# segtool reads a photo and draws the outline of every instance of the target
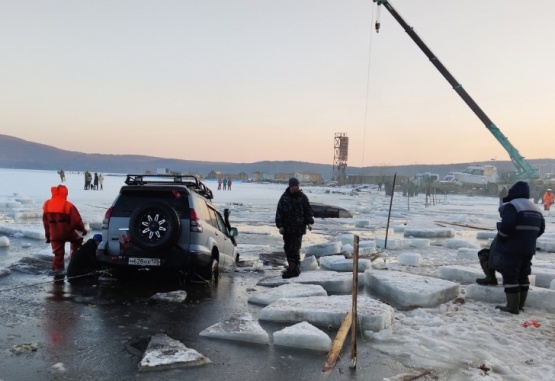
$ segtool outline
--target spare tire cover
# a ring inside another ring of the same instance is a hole
[[[181,232],[181,222],[178,214],[174,208],[167,204],[162,202],[153,201],[137,208],[131,215],[129,225],[129,233],[133,244],[146,251],[158,250],[167,248],[176,243],[180,236]]]

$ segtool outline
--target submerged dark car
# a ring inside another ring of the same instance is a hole
[[[345,209],[341,207],[329,205],[321,203],[315,203],[311,202],[311,206],[313,210],[314,216],[316,218],[351,218],[353,217],[351,213]]]

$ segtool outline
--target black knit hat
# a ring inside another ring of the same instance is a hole
[[[526,182],[522,181],[518,181],[509,189],[508,194],[506,197],[504,197],[502,201],[505,203],[517,198],[522,198],[529,199],[530,197],[530,191],[529,184]]]
[[[299,184],[299,180],[297,178],[293,177],[292,176],[289,180],[288,185],[289,183],[289,187],[298,186]]]

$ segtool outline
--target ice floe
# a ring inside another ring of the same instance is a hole
[[[339,241],[335,241],[333,242],[329,242],[305,247],[304,249],[305,255],[309,255],[319,257],[340,254],[342,249],[342,243]]]
[[[331,348],[332,340],[327,334],[311,324],[305,321],[285,328],[279,331],[274,332],[273,337],[275,345],[303,348],[324,351],[329,351]]]
[[[502,285],[494,286],[483,286],[476,284],[466,285],[465,296],[468,298],[493,304],[499,303],[504,304],[506,300],[504,289]],[[555,312],[555,290],[537,287],[530,287],[525,304],[525,312],[527,307],[534,308],[543,309],[552,313]]]
[[[300,276],[288,279],[284,279],[280,276],[266,277],[261,279],[257,284],[258,285],[270,287],[274,287],[289,283],[317,284],[322,286],[327,292],[338,293],[350,292],[352,289],[353,281],[353,277],[352,273],[343,273],[331,271],[311,271],[307,272],[301,272]]]
[[[341,255],[336,255],[332,256],[320,257],[320,265],[322,269],[325,269],[340,272],[352,272],[354,263],[353,259],[348,259]],[[366,269],[371,268],[371,260],[363,258],[358,259],[358,272],[364,272]]]
[[[352,295],[335,295],[326,297],[290,298],[281,298],[262,309],[259,315],[259,319],[269,321],[284,323],[294,323],[306,321],[317,326],[338,328],[341,324],[347,312],[351,311],[352,305]],[[357,299],[357,311],[358,323],[363,330],[379,331],[390,326],[393,322],[394,316],[394,312],[393,308],[386,304],[364,295],[360,295]]]
[[[286,297],[293,298],[298,297],[321,296],[326,296],[328,295],[322,286],[310,284],[290,283],[276,287],[262,290],[251,296],[248,300],[251,303],[263,305],[267,305],[281,298]]]
[[[262,328],[258,322],[254,320],[252,314],[248,312],[245,313],[237,314],[225,320],[211,326],[200,332],[200,336],[230,340],[242,341],[261,344],[269,344],[269,334]]]
[[[149,298],[151,299],[149,300],[156,301],[166,302],[173,303],[182,303],[186,300],[187,294],[187,292],[183,290],[175,290],[177,291],[173,291],[164,293],[157,293]]]
[[[211,363],[209,359],[195,350],[187,347],[179,341],[172,339],[165,334],[157,334],[152,337],[141,361],[138,367],[140,372],[148,371],[181,368],[195,366]]]
[[[404,237],[425,238],[449,238],[454,237],[455,233],[455,229],[445,228],[409,228],[405,228],[403,233]]]
[[[440,279],[402,272],[397,271],[367,270],[364,274],[365,283],[370,289],[373,292],[400,308],[430,307],[434,307],[458,297],[460,289],[460,284]]]

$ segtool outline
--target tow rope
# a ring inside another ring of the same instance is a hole
[[[92,276],[97,274],[104,273],[111,275],[108,271],[94,271],[87,274],[70,277],[66,277],[49,281],[42,282],[25,285],[13,287],[11,288],[0,289],[0,292],[11,291],[18,289],[29,287],[32,287],[45,284],[59,283],[62,281],[73,279]]]

